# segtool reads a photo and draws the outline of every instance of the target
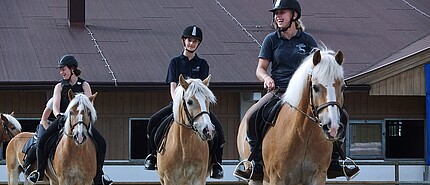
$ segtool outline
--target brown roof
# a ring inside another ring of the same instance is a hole
[[[195,24],[202,28],[204,36],[203,41],[198,51],[198,55],[207,60],[211,66],[212,84],[220,86],[234,86],[259,84],[255,76],[255,71],[259,46],[267,33],[272,32],[271,25],[272,14],[267,11],[271,8],[272,1],[224,0],[202,1],[177,0],[149,1],[116,0],[86,1],[86,28],[69,27],[67,17],[67,0],[55,1],[23,0],[25,1],[0,1],[0,84],[5,85],[51,84],[60,78],[55,67],[58,59],[65,53],[70,53],[76,56],[83,70],[82,77],[94,84],[109,86],[155,86],[164,85],[167,67],[171,58],[181,53],[182,47],[180,36],[182,29],[189,25]],[[389,63],[386,59],[413,44],[430,35],[430,4],[425,0],[406,0],[402,1],[382,0],[346,0],[342,1],[322,0],[301,0],[303,19],[307,31],[330,48],[343,51],[346,59],[345,70],[347,78],[371,69]],[[424,44],[416,44],[417,48],[411,50],[421,50]]]

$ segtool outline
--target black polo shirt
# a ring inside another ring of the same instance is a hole
[[[317,43],[311,35],[305,32],[298,31],[296,35],[290,39],[282,37],[278,30],[267,35],[264,40],[259,54],[259,58],[268,59],[271,63],[271,78],[275,81],[275,85],[282,89],[286,89],[292,76],[302,62],[305,57],[309,55],[313,48],[317,48]]]
[[[183,75],[185,79],[191,78],[204,80],[204,79],[208,77],[209,73],[209,66],[205,59],[199,58],[196,53],[196,55],[190,60],[184,55],[182,54],[178,56],[173,58],[172,58],[169,65],[166,79],[166,83],[170,84],[170,82],[174,82],[178,83],[180,74],[182,74]]]

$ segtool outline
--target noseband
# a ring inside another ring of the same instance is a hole
[[[182,101],[185,113],[186,113],[187,119],[189,123],[190,124],[179,123],[179,122],[177,123],[185,127],[194,130],[192,131],[197,131],[197,129],[192,125],[194,125],[194,121],[199,117],[204,115],[202,114],[207,114],[207,115],[211,114],[207,111],[203,111],[199,113],[193,117],[190,113],[186,105],[185,99],[183,98],[182,97]]]
[[[76,126],[80,125],[84,125],[87,130],[90,131],[92,123],[91,125],[91,123],[87,125],[86,125],[84,121],[78,121],[76,124],[72,125],[71,122],[69,123],[71,132]],[[70,138],[73,138],[73,133],[69,135],[69,133],[68,135],[66,131],[65,134],[65,135]]]

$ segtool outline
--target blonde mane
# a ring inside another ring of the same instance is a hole
[[[193,96],[200,96],[205,97],[207,101],[208,100],[210,104],[215,104],[216,102],[216,98],[215,96],[209,88],[199,79],[186,79],[187,83],[190,83],[186,91],[182,86],[178,86],[175,91],[173,102],[173,112],[175,119],[179,111],[181,105],[182,99],[188,99],[192,97]]]
[[[97,114],[92,102],[90,100],[85,94],[81,93],[76,93],[75,96],[70,102],[65,112],[65,116],[68,117],[69,117],[71,110],[74,106],[78,105],[78,110],[83,110],[85,107],[89,109],[89,111],[91,114],[91,122],[93,123],[95,122],[97,118]],[[65,127],[67,125],[66,123]]]
[[[343,81],[344,75],[343,67],[336,62],[335,57],[335,52],[331,50],[327,49],[327,47],[323,46],[320,48],[321,55],[321,59],[320,63],[316,66],[313,65],[313,57],[314,53],[305,58],[302,63],[293,75],[291,79],[287,89],[282,98],[283,102],[287,102],[294,106],[298,106],[299,102],[303,98],[302,95],[305,88],[309,88],[306,86],[308,79],[309,75],[311,75],[313,80],[321,81],[319,82],[326,84],[333,79],[339,79]]]
[[[20,132],[22,129],[22,128],[19,122],[16,118],[11,115],[7,114],[3,114],[8,120],[11,124],[13,124]]]

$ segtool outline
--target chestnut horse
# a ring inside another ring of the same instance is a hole
[[[97,94],[96,93],[89,97],[82,93],[75,94],[71,91],[68,92],[69,98],[71,100],[65,112],[66,121],[64,124],[64,129],[54,155],[54,159],[48,161],[48,166],[46,173],[50,180],[50,184],[71,185],[92,185],[92,181],[96,174],[96,150],[95,145],[90,136],[91,129],[97,118],[96,110],[93,105],[94,100]]]
[[[35,137],[35,133],[31,132],[21,132],[13,138],[11,140],[8,145],[6,149],[6,163],[8,175],[8,184],[11,185],[18,185],[19,183],[19,177],[20,173],[24,172],[24,169],[21,167],[24,163],[24,155],[25,155],[22,151],[22,150],[26,143],[29,138]],[[25,174],[24,176],[24,183],[25,185],[29,185],[30,184],[27,180],[27,178]],[[34,161],[32,165],[30,166],[34,171],[36,168],[36,161]]]
[[[208,141],[214,138],[215,129],[209,117],[209,105],[216,102],[216,98],[208,87],[210,79],[210,74],[205,80],[195,79],[191,79],[185,80],[181,74],[178,82],[181,85],[176,88],[175,95],[173,101],[173,111],[174,123],[172,124],[164,141],[164,147],[161,153],[157,153],[157,168],[161,183],[165,185],[177,184],[186,185],[205,185],[207,177],[209,176],[209,168],[210,158]]]
[[[0,138],[2,142],[4,141],[9,142],[6,151],[6,163],[8,175],[8,185],[17,185],[19,182],[19,174],[24,171],[21,166],[23,163],[24,153],[21,152],[22,146],[19,150],[19,153],[9,152],[20,146],[16,146],[16,140],[20,140],[20,138],[25,135],[26,138],[23,143],[24,144],[27,139],[34,135],[31,133],[25,132],[21,132],[21,126],[17,119],[13,117],[13,112],[10,114],[1,114],[1,119]]]
[[[21,132],[21,126],[17,119],[14,116],[14,112],[10,113],[12,114],[1,114],[1,118],[0,123],[1,121],[0,134],[0,142],[6,141],[7,142],[8,142],[14,137]]]
[[[256,182],[251,180],[248,184],[295,185],[324,185],[326,180],[327,170],[330,163],[332,150],[333,146],[331,142],[340,139],[344,136],[344,127],[340,122],[340,117],[343,112],[342,108],[344,101],[343,92],[345,87],[343,67],[341,65],[343,62],[343,54],[339,51],[336,53],[330,50],[324,48],[315,52],[306,58],[293,75],[287,90],[281,98],[282,106],[278,116],[274,124],[268,129],[262,142],[262,153],[264,164],[264,177],[263,182]],[[247,125],[246,120],[248,112],[240,124],[237,140],[238,151],[241,159],[247,159],[250,154],[249,146],[246,140],[246,133]],[[246,169],[251,163],[244,163]]]

